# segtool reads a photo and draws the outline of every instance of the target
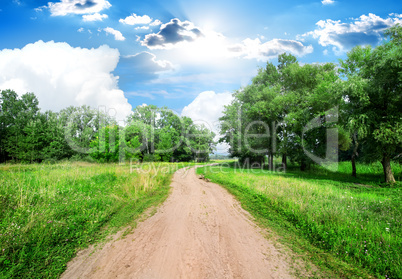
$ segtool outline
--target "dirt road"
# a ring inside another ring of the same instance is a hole
[[[198,179],[193,168],[176,171],[172,184],[173,189],[170,196],[154,215],[139,224],[133,233],[124,238],[107,243],[103,248],[91,254],[90,250],[84,251],[70,263],[62,278],[216,278],[292,278],[285,256],[278,251],[271,242],[264,238],[259,228],[251,221],[251,217],[227,191],[218,185]]]

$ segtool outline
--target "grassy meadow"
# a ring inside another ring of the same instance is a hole
[[[245,209],[252,213],[261,224],[275,231],[280,237],[281,241],[311,260],[334,277],[343,278],[402,278],[402,186],[401,182],[402,166],[394,163],[393,168],[397,183],[392,186],[381,184],[383,180],[381,164],[357,165],[358,178],[352,178],[350,162],[342,162],[337,172],[331,172],[318,166],[306,172],[301,172],[291,166],[287,172],[273,172],[261,169],[242,169],[232,164],[200,168],[196,170],[211,180],[224,186],[239,199]]]
[[[145,164],[136,166],[111,164],[64,163],[50,165],[0,165],[0,278],[58,278],[65,269],[67,263],[76,253],[78,249],[100,242],[108,235],[130,225],[135,227],[135,218],[146,209],[153,205],[161,203],[168,195],[172,173],[185,164]]]

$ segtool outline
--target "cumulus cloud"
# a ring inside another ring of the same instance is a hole
[[[96,14],[83,15],[82,17],[84,22],[85,21],[89,22],[96,21],[104,21],[102,20],[108,18],[108,15],[107,14],[103,14],[95,13]]]
[[[129,25],[134,25],[149,24],[152,22],[152,18],[151,18],[147,15],[139,16],[134,13],[133,14],[129,16],[124,19],[120,19],[119,22],[122,23]]]
[[[126,40],[125,39],[125,38],[120,31],[114,29],[110,27],[108,27],[104,29],[105,32],[114,36],[115,38],[115,40],[122,41]]]
[[[202,33],[199,28],[195,27],[194,24],[188,21],[181,22],[179,19],[175,18],[170,21],[169,23],[161,25],[159,32],[146,35],[144,40],[142,41],[142,45],[147,47],[150,49],[163,49],[170,48],[179,43],[184,42],[191,42],[202,36]]]
[[[301,37],[311,36],[316,39],[318,39],[319,44],[323,46],[333,46],[335,52],[341,53],[346,51],[357,45],[367,45],[369,44],[374,45],[380,42],[384,30],[398,23],[402,24],[402,16],[400,15],[393,14],[393,17],[389,17],[385,19],[371,13],[368,15],[363,15],[358,18],[352,19],[352,22],[348,23],[341,22],[340,20],[333,20],[329,19],[320,21],[315,24],[319,27],[315,30],[302,35]]]
[[[52,16],[64,16],[70,14],[91,14],[98,13],[103,10],[111,7],[111,4],[106,0],[62,0],[59,2],[54,3],[50,1],[47,6],[44,6],[44,8],[48,8],[50,11]]]
[[[154,20],[151,24],[150,22],[150,26],[158,26],[162,24],[163,23],[159,20],[158,19]]]
[[[71,105],[77,106],[88,105],[96,108],[101,106],[117,110],[117,120],[123,120],[130,113],[132,108],[125,97],[123,91],[118,88],[118,78],[112,74],[119,60],[120,52],[105,45],[95,49],[75,48],[66,43],[60,43],[40,41],[27,45],[21,49],[5,49],[0,51],[0,89],[14,89],[19,95],[33,91],[38,98],[42,109],[57,111]]]
[[[223,116],[223,112],[224,106],[230,104],[233,98],[231,93],[228,92],[224,93],[216,93],[213,91],[206,91],[199,94],[189,105],[184,107],[182,111],[181,115],[190,117],[196,124],[204,124],[211,130],[216,134],[215,140],[217,141],[219,138],[219,118]],[[225,144],[219,144],[217,147],[217,153],[226,153],[229,147]]]
[[[281,54],[285,52],[289,52],[300,57],[313,52],[313,48],[311,45],[305,46],[302,42],[294,40],[274,39],[264,43],[261,42],[259,38],[253,39],[248,38],[243,40],[241,44],[232,45],[228,49],[232,52],[234,56],[238,56],[243,57],[249,59],[266,60],[274,58]]]

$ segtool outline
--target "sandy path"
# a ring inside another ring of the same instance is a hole
[[[88,250],[83,252],[68,264],[67,270],[61,278],[216,278],[291,278],[287,262],[273,244],[262,236],[260,229],[251,221],[249,215],[229,193],[218,185],[201,180],[196,176],[194,168],[186,170],[182,169],[175,173],[172,184],[173,190],[166,202],[158,209],[157,213],[138,225],[134,232],[123,239],[116,240],[105,245],[102,249],[91,254]]]

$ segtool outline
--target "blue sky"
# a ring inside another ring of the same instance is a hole
[[[278,54],[289,52],[295,55],[301,63],[336,62],[355,45],[380,44],[383,30],[397,23],[402,23],[402,6],[399,1],[382,0],[348,1],[339,0],[283,1],[251,0],[247,1],[225,0],[179,1],[49,0],[44,1],[24,0],[1,0],[0,8],[0,89],[14,89],[20,94],[32,91],[38,96],[42,110],[59,110],[70,105],[89,105],[113,111],[121,120],[136,106],[146,104],[169,107],[184,115],[213,124],[221,113],[223,106],[230,102],[232,92],[248,83],[259,67],[263,67],[267,61],[276,63]]]

